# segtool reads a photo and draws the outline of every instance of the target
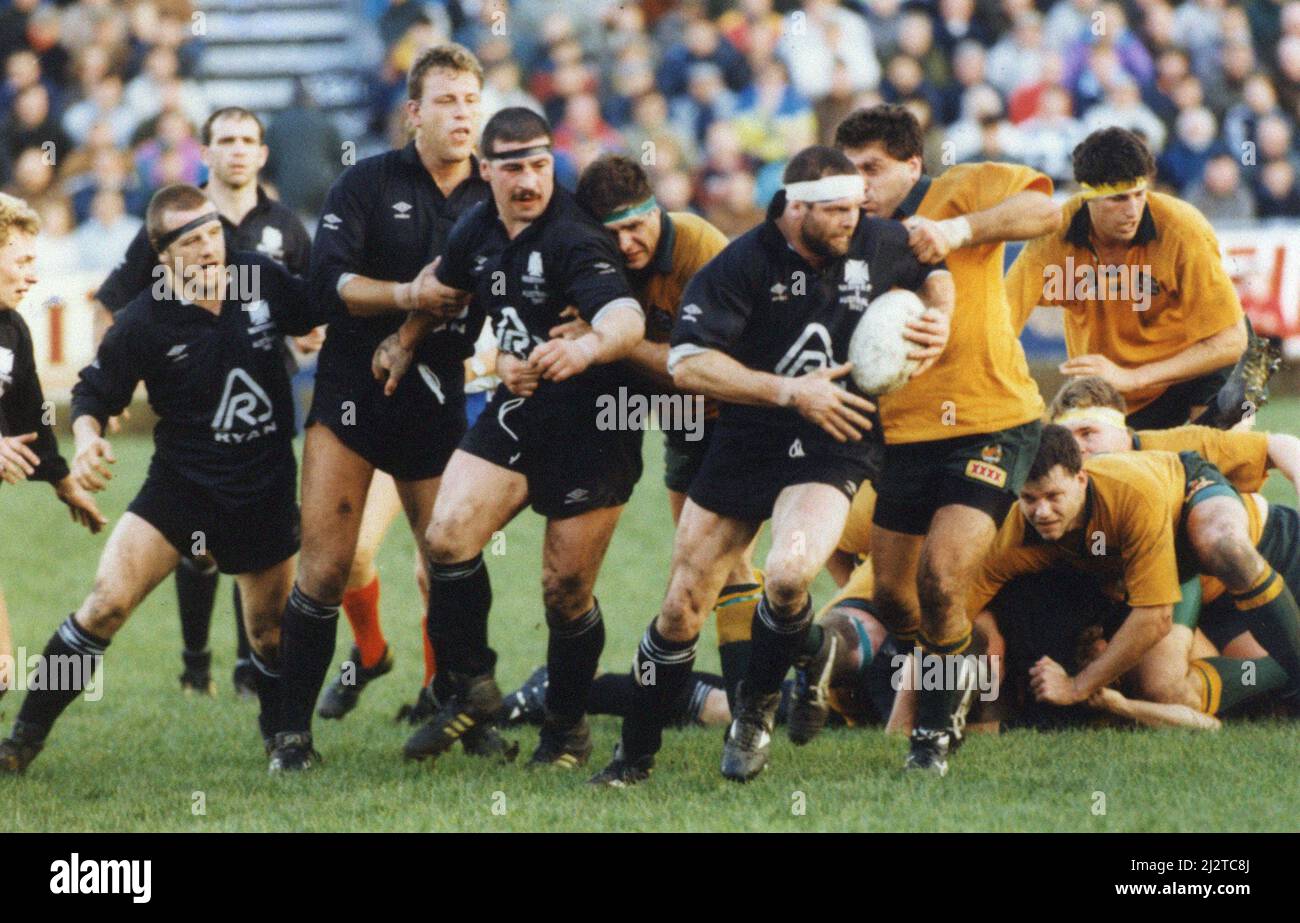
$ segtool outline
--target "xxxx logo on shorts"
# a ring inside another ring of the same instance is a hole
[[[1006,486],[1007,474],[1004,468],[978,460],[972,459],[967,464],[965,470],[965,476],[985,482],[1000,488]]]

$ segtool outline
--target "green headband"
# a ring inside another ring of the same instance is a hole
[[[647,213],[658,206],[656,198],[652,195],[647,199],[639,204],[633,205],[605,216],[602,220],[602,224],[608,225]]]

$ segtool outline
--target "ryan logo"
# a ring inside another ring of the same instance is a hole
[[[988,483],[996,487],[1001,488],[1005,486],[1007,477],[1005,469],[993,464],[982,461],[971,459],[965,469],[965,475],[970,478]]]

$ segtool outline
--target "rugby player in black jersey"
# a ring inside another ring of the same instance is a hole
[[[542,588],[548,628],[546,716],[531,764],[572,768],[587,761],[592,748],[584,707],[604,642],[603,616],[592,589],[623,507],[641,473],[641,432],[600,423],[600,396],[616,394],[627,373],[616,365],[644,336],[644,313],[623,275],[621,257],[607,231],[555,182],[551,127],[536,112],[516,107],[497,112],[483,129],[481,174],[491,185],[492,197],[467,213],[450,233],[435,273],[437,285],[449,295],[469,291],[486,307],[495,326],[499,351],[516,365],[450,460],[425,541],[430,561],[428,628],[438,667],[433,689],[441,707],[406,743],[407,758],[437,757],[465,733],[491,723],[503,700],[492,674],[496,657],[486,638],[492,590],[481,550],[528,504],[547,520],[542,559]],[[569,305],[592,327],[576,340],[550,336]]]
[[[676,534],[668,590],[659,614],[645,632],[632,667],[637,693],[612,762],[591,782],[621,787],[645,780],[651,769],[671,707],[691,673],[700,627],[731,566],[766,519],[772,519],[772,545],[765,564],[766,586],[753,620],[751,657],[723,749],[722,772],[727,779],[746,782],[766,766],[781,683],[813,622],[809,586],[839,541],[853,496],[868,471],[873,404],[843,380],[852,369],[846,358],[849,339],[870,299],[899,286],[916,291],[927,306],[923,332],[912,331],[920,375],[942,351],[954,298],[950,275],[942,265],[924,265],[912,253],[902,224],[860,215],[863,185],[849,159],[834,149],[816,146],[800,151],[785,168],[783,191],[773,200],[764,223],[734,241],[687,286],[672,336],[668,365],[678,387],[720,400],[723,406],[702,465],[690,488]]]
[[[209,171],[208,182],[202,188],[215,206],[227,235],[227,250],[258,252],[284,265],[293,275],[304,275],[308,267],[311,239],[300,217],[290,208],[269,197],[258,181],[269,154],[261,121],[252,111],[238,107],[224,107],[213,112],[202,126],[202,158]],[[208,639],[219,574],[212,560],[182,558],[175,580],[183,643],[181,685],[185,692],[214,695]],[[115,316],[156,280],[160,263],[143,227],[127,248],[124,258],[98,288],[95,298],[110,315]],[[238,694],[255,695],[256,680],[243,625],[240,599],[236,585],[234,599],[238,643],[233,679]],[[295,347],[302,355],[319,349],[319,337],[314,333],[296,339]]]
[[[115,455],[104,436],[106,421],[126,408],[142,378],[158,422],[154,431],[155,450],[145,482],[112,533],[102,553],[91,593],[50,639],[43,653],[46,663],[77,663],[81,667],[63,674],[72,680],[29,689],[9,737],[0,743],[0,771],[22,772],[40,751],[55,720],[91,682],[100,657],[132,612],[185,556],[210,555],[240,586],[261,701],[260,728],[268,750],[278,723],[279,685],[276,669],[280,614],[290,589],[299,538],[290,382],[278,342],[285,334],[305,334],[319,322],[310,308],[306,284],[266,257],[250,252],[227,254],[222,224],[210,200],[196,187],[178,184],[161,189],[151,200],[146,219],[151,241],[164,267],[163,285],[150,287],[121,312],[73,390],[72,412],[76,449],[72,475],[86,491],[105,489]]]
[[[329,328],[317,365],[315,390],[305,438],[301,495],[304,543],[299,569],[283,620],[284,733],[271,757],[271,770],[300,770],[316,760],[311,734],[312,713],[333,656],[339,609],[357,545],[367,494],[377,468],[393,476],[413,534],[424,536],[443,471],[465,428],[464,363],[482,326],[483,314],[466,296],[435,286],[432,265],[457,217],[490,194],[472,151],[477,134],[483,76],[478,60],[460,45],[441,45],[422,52],[409,73],[406,112],[415,131],[414,140],[401,149],[364,159],[343,173],[329,192],[313,247],[310,277],[314,298],[326,309]],[[434,329],[414,347],[413,374],[404,377],[389,394],[371,372],[373,354],[412,311],[434,315]],[[465,740],[466,748],[487,754],[507,752],[489,727]]]

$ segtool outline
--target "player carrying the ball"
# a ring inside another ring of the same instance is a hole
[[[669,584],[661,610],[644,634],[634,660],[635,697],[612,762],[591,781],[620,788],[647,779],[673,705],[690,679],[700,628],[733,566],[765,520],[772,519],[772,547],[765,564],[766,584],[753,620],[751,656],[723,751],[722,772],[725,778],[745,782],[766,767],[780,687],[813,622],[809,586],[838,542],[852,497],[868,471],[872,403],[854,389],[836,382],[849,374],[848,341],[873,296],[900,287],[917,292],[929,311],[909,329],[923,373],[943,349],[954,298],[951,275],[940,265],[923,262],[911,252],[903,225],[860,215],[863,183],[843,153],[818,145],[799,152],[785,169],[783,190],[773,200],[764,223],[732,242],[687,287],[673,332],[668,364],[676,386],[724,402],[706,456],[689,490],[676,532]]]
[[[925,655],[971,654],[972,624],[964,605],[966,591],[1034,457],[1044,405],[1013,327],[1002,281],[1004,241],[1035,238],[1058,227],[1060,210],[1051,200],[1051,179],[1027,167],[996,163],[960,164],[933,179],[922,174],[922,132],[916,118],[903,106],[883,105],[856,111],[837,127],[835,141],[864,178],[866,214],[904,219],[915,255],[925,263],[946,260],[958,292],[949,344],[923,382],[880,398],[885,450],[873,520],[871,547],[878,614],[901,641],[917,640]],[[958,743],[971,687],[920,691],[907,767],[946,774],[948,756]]]

